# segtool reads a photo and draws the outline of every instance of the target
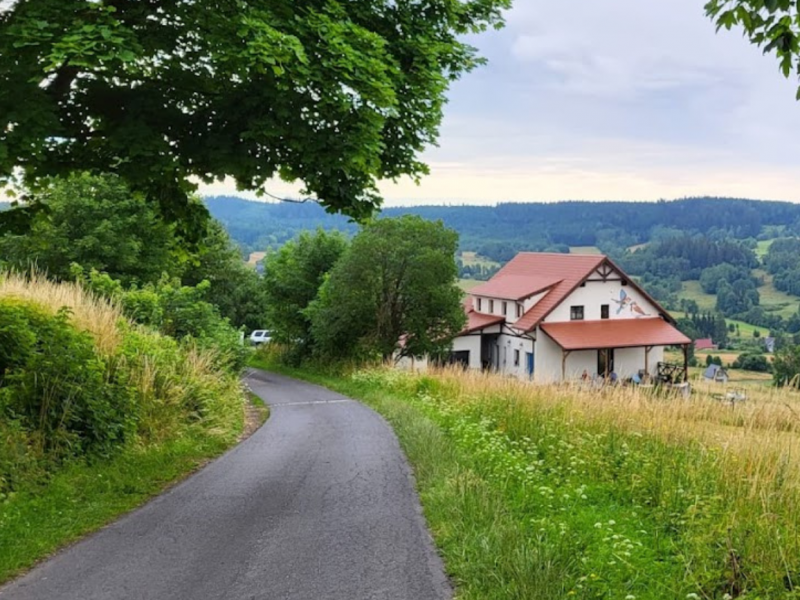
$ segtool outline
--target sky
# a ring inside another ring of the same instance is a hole
[[[575,0],[567,1],[517,0],[504,29],[483,34],[471,40],[490,64],[466,76],[451,88],[438,147],[427,150],[423,157],[433,172],[418,186],[408,180],[380,186],[388,206],[426,203],[489,204],[506,201],[605,200],[653,200],[705,195],[800,201],[800,103],[795,100],[797,81],[783,79],[774,56],[765,56],[736,31],[716,33],[714,24],[703,14],[703,0]],[[232,185],[222,184],[201,189],[205,194],[234,192]],[[293,188],[277,181],[269,192],[292,195]]]

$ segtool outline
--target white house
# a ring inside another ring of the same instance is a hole
[[[520,253],[489,281],[471,290],[465,303],[468,325],[454,341],[452,359],[474,369],[486,369],[542,383],[579,379],[584,376],[608,377],[613,373],[621,380],[646,374],[656,377],[666,346],[682,346],[684,350],[683,367],[662,370],[686,379],[686,361],[691,340],[676,329],[674,318],[607,257],[598,255],[535,253]]]

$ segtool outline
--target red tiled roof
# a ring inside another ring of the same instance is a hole
[[[459,335],[463,335],[477,331],[489,326],[501,323],[505,321],[504,316],[494,315],[488,315],[475,312],[473,308],[472,297],[468,297],[463,302],[464,308],[467,318],[467,323],[464,329]]]
[[[472,311],[467,314],[468,322],[461,334],[461,335],[483,329],[492,325],[503,323],[505,321],[505,317],[496,315],[487,315]]]
[[[475,296],[482,296],[517,301],[533,296],[550,288],[562,281],[563,277],[534,274],[524,275],[505,274],[501,271],[489,281],[471,289],[469,293]]]
[[[595,349],[679,345],[688,344],[692,341],[661,317],[638,319],[622,319],[595,321],[576,321],[541,324],[541,329],[565,350],[591,350]]]
[[[694,342],[696,350],[700,350],[715,349],[716,347],[713,341],[713,339],[709,338],[702,339],[698,339]]]
[[[516,322],[512,327],[525,331],[530,331],[568,296],[578,285],[605,261],[607,257],[599,255],[559,254],[549,253],[520,253],[502,269],[498,273],[495,277],[531,277],[555,280],[559,280],[544,297]]]

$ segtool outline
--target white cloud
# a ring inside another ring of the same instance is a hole
[[[409,182],[382,187],[390,202],[463,200],[474,202],[513,200],[604,199],[642,200],[709,194],[800,201],[800,135],[800,104],[794,100],[796,82],[783,79],[773,56],[765,56],[736,32],[719,32],[704,15],[702,0],[571,0],[564,2],[518,0],[505,29],[471,39],[490,60],[489,66],[471,73],[453,87],[439,146],[425,154],[433,173],[418,187]]]

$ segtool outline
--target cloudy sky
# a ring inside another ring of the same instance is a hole
[[[774,57],[765,57],[736,32],[715,32],[715,26],[703,15],[703,0],[573,0],[567,1],[517,0],[504,29],[479,36],[474,42],[491,63],[466,77],[452,88],[439,146],[425,153],[433,173],[418,187],[407,181],[382,187],[389,205],[427,202],[490,203],[501,201],[548,201],[566,199],[650,200],[697,195],[712,195],[800,201],[800,104],[795,99],[796,82],[783,79]],[[275,192],[284,193],[289,189],[276,183]]]

